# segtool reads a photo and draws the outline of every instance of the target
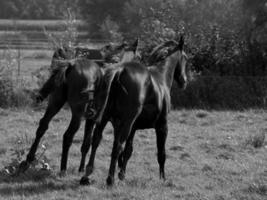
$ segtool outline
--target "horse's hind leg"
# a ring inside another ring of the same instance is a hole
[[[114,183],[114,174],[116,169],[116,165],[118,160],[118,158],[122,150],[122,146],[125,141],[127,140],[130,133],[132,129],[133,124],[141,111],[141,107],[136,108],[136,111],[132,106],[131,109],[134,109],[129,113],[127,113],[127,117],[122,117],[123,121],[121,121],[118,127],[115,127],[114,134],[114,140],[112,152],[111,156],[111,160],[108,177],[106,181],[107,183],[107,185],[113,185]]]
[[[66,101],[65,96],[59,94],[53,93],[50,98],[48,104],[48,106],[43,117],[39,122],[39,125],[36,132],[36,136],[34,141],[27,156],[26,161],[22,162],[20,166],[20,170],[23,171],[24,171],[28,168],[30,163],[35,159],[35,154],[37,150],[39,143],[45,132],[48,128],[49,123],[51,120],[58,112],[62,107]]]
[[[165,120],[158,122],[156,126],[157,145],[158,152],[157,157],[159,165],[159,170],[160,178],[164,179],[165,181],[165,174],[164,167],[166,158],[165,145],[168,132],[167,121],[168,120]]]
[[[99,124],[97,124],[93,132],[92,145],[92,147],[90,157],[88,163],[86,167],[86,171],[84,176],[81,178],[80,183],[82,185],[87,185],[89,184],[89,180],[88,176],[91,174],[92,174],[94,167],[94,163],[96,151],[99,145],[102,138],[102,134],[105,127],[108,121],[108,119],[106,115],[104,115],[104,117]]]
[[[69,149],[72,143],[73,139],[73,138],[75,134],[79,128],[81,123],[82,113],[82,112],[75,113],[74,109],[72,107],[72,118],[70,122],[69,126],[64,134],[63,139],[62,151],[61,166],[61,174],[64,175],[67,167],[67,162]]]
[[[87,119],[85,123],[85,129],[84,134],[83,143],[81,147],[81,154],[82,154],[79,170],[79,172],[83,172],[84,171],[85,161],[86,156],[89,150],[91,145],[91,141],[92,133],[95,122],[92,120]]]
[[[127,140],[123,151],[119,156],[118,161],[118,165],[120,169],[120,171],[118,175],[119,179],[122,180],[125,178],[125,175],[127,163],[131,156],[133,151],[133,139],[135,134],[135,130],[132,130],[130,134],[128,139]]]
[[[36,100],[37,102],[41,102],[54,90],[56,85],[55,82],[56,76],[55,78],[56,74],[54,72],[44,84],[40,90],[39,89],[38,96],[37,95]]]

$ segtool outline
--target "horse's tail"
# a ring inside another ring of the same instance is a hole
[[[111,92],[111,87],[114,81],[118,81],[119,79],[120,73],[121,73],[123,68],[116,65],[114,67],[110,67],[106,69],[105,68],[103,80],[104,82],[104,86],[102,92],[104,93],[101,95],[103,99],[101,100],[103,101],[101,107],[101,108],[97,117],[96,121],[98,124],[101,120],[104,114],[104,112],[107,106],[109,98],[110,98]]]
[[[66,77],[70,68],[70,66],[73,64],[69,61],[62,60],[58,60],[54,62],[56,67],[53,69],[49,78],[44,84],[39,91],[37,96],[36,99],[37,102],[40,102],[47,98],[54,90],[57,87],[59,87],[66,82]]]

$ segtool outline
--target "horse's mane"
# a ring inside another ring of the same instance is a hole
[[[178,43],[177,42],[173,40],[169,40],[164,43],[157,46],[153,49],[148,58],[148,64],[151,65],[152,65],[159,62],[164,60],[170,55],[177,50]]]
[[[181,50],[182,48],[180,44],[173,40],[169,40],[164,43],[157,46],[153,49],[149,56],[148,60],[148,64],[150,65],[149,69],[151,73],[155,71],[159,72],[160,74],[167,73],[168,76],[169,72],[165,70],[169,70],[165,67],[167,60],[165,59],[180,49]],[[168,112],[169,111],[171,107],[171,101],[170,94],[169,90],[166,85],[164,86],[165,94],[164,92],[165,96],[167,105],[166,104]],[[171,80],[171,77],[167,77],[167,79],[170,78]]]

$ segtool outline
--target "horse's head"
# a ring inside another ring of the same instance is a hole
[[[177,83],[180,88],[185,89],[187,85],[187,68],[186,70],[187,64],[187,59],[188,59],[186,54],[183,49],[184,49],[184,38],[185,37],[181,36],[179,41],[175,49],[177,50],[176,53],[177,58],[178,58],[174,74],[174,79],[175,79]]]
[[[186,66],[187,60],[187,56],[183,50],[184,46],[184,40],[183,36],[181,36],[179,42],[172,40],[170,40],[164,43],[159,45],[153,49],[153,50],[150,54],[147,60],[149,65],[157,65],[162,66],[166,71],[166,65],[172,66],[174,67],[170,67],[175,71],[171,70],[168,72],[174,72],[172,73],[168,73],[169,76],[173,76],[166,79],[173,78],[176,80],[179,87],[184,89],[186,87],[187,83],[187,71]],[[162,64],[157,64],[160,63]]]
[[[101,53],[103,57],[106,62],[112,62],[117,63],[123,61],[128,61],[133,60],[133,59],[138,57],[138,53],[140,53],[137,51],[138,45],[138,38],[134,43],[130,44],[126,42],[125,41],[120,44],[115,44],[111,43],[107,45],[106,45],[101,49]]]
[[[141,58],[140,51],[139,53],[138,47],[139,43],[139,39],[137,39],[131,44],[127,44],[127,46],[125,46],[123,53],[122,51],[122,56],[120,62],[129,62],[135,60],[140,60]]]
[[[125,46],[126,48],[126,43],[123,42],[122,44],[118,44],[110,43],[101,48],[100,51],[105,62],[112,63],[112,62],[115,63],[120,61],[120,59],[121,55],[124,50]]]
[[[56,68],[58,64],[58,61],[73,59],[75,57],[75,53],[74,49],[73,49],[69,47],[63,46],[64,47],[60,47],[55,50],[53,56],[52,55],[51,68],[52,70]]]

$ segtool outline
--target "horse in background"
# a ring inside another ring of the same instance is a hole
[[[108,44],[103,47],[100,49],[90,49],[83,47],[77,47],[73,48],[69,47],[63,47],[57,48],[53,54],[51,63],[50,68],[52,72],[49,78],[38,92],[37,96],[36,97],[36,102],[41,102],[48,97],[48,96],[57,86],[56,82],[58,74],[60,74],[61,69],[59,68],[58,67],[58,61],[63,60],[69,60],[77,58],[86,58],[90,60],[92,60],[100,66],[102,67],[106,64],[110,64],[118,62],[121,59],[123,50],[127,46],[126,42],[121,43],[123,44]]]
[[[165,146],[168,130],[168,123],[167,115],[170,110],[171,103],[170,100],[170,91],[174,78],[177,82],[179,87],[185,88],[187,83],[186,67],[187,57],[183,49],[185,38],[181,37],[179,42],[173,41],[166,42],[155,49],[150,56],[152,61],[161,61],[158,65],[152,66],[147,66],[135,61],[121,63],[115,68],[109,71],[111,79],[111,86],[109,87],[107,100],[102,108],[103,116],[96,125],[93,133],[91,155],[88,163],[86,167],[86,174],[80,179],[80,184],[85,185],[90,184],[89,175],[92,174],[94,167],[95,154],[102,137],[103,130],[109,120],[114,128],[114,139],[108,176],[106,181],[108,185],[114,185],[114,175],[117,162],[120,169],[118,176],[121,181],[125,178],[126,167],[133,150],[133,140],[136,130],[143,129],[154,128],[156,132],[157,142],[159,170],[160,178],[165,179],[165,172],[164,168],[166,157]],[[89,149],[90,143],[86,142],[87,148]],[[166,47],[168,51],[163,51]],[[124,149],[122,144],[125,144]]]
[[[62,52],[60,48],[55,54],[52,60],[52,67],[54,70],[50,79],[50,83],[52,83],[53,87],[49,92],[50,95],[47,108],[44,115],[40,121],[36,132],[36,136],[25,161],[22,162],[19,167],[19,172],[25,171],[35,159],[35,155],[40,141],[46,131],[51,120],[59,111],[66,102],[69,104],[71,110],[72,116],[69,126],[65,132],[63,138],[61,165],[60,171],[63,176],[65,174],[67,167],[68,152],[75,134],[79,128],[83,117],[86,117],[83,143],[81,149],[81,153],[85,152],[84,148],[86,147],[85,143],[88,132],[92,132],[95,123],[95,119],[98,114],[105,99],[106,89],[107,88],[106,83],[103,78],[104,72],[97,63],[84,57],[80,57],[73,59],[67,59],[70,54],[66,54],[66,52]],[[119,52],[122,56],[122,60],[126,58],[124,57],[129,54],[125,48],[128,47],[125,44],[117,46],[113,50],[118,54]],[[84,167],[84,162],[85,156],[82,156],[81,163],[78,171],[83,171]],[[94,112],[90,112],[90,115],[85,113],[94,109]],[[114,51],[110,53],[114,55]],[[94,105],[94,108],[89,107]]]

